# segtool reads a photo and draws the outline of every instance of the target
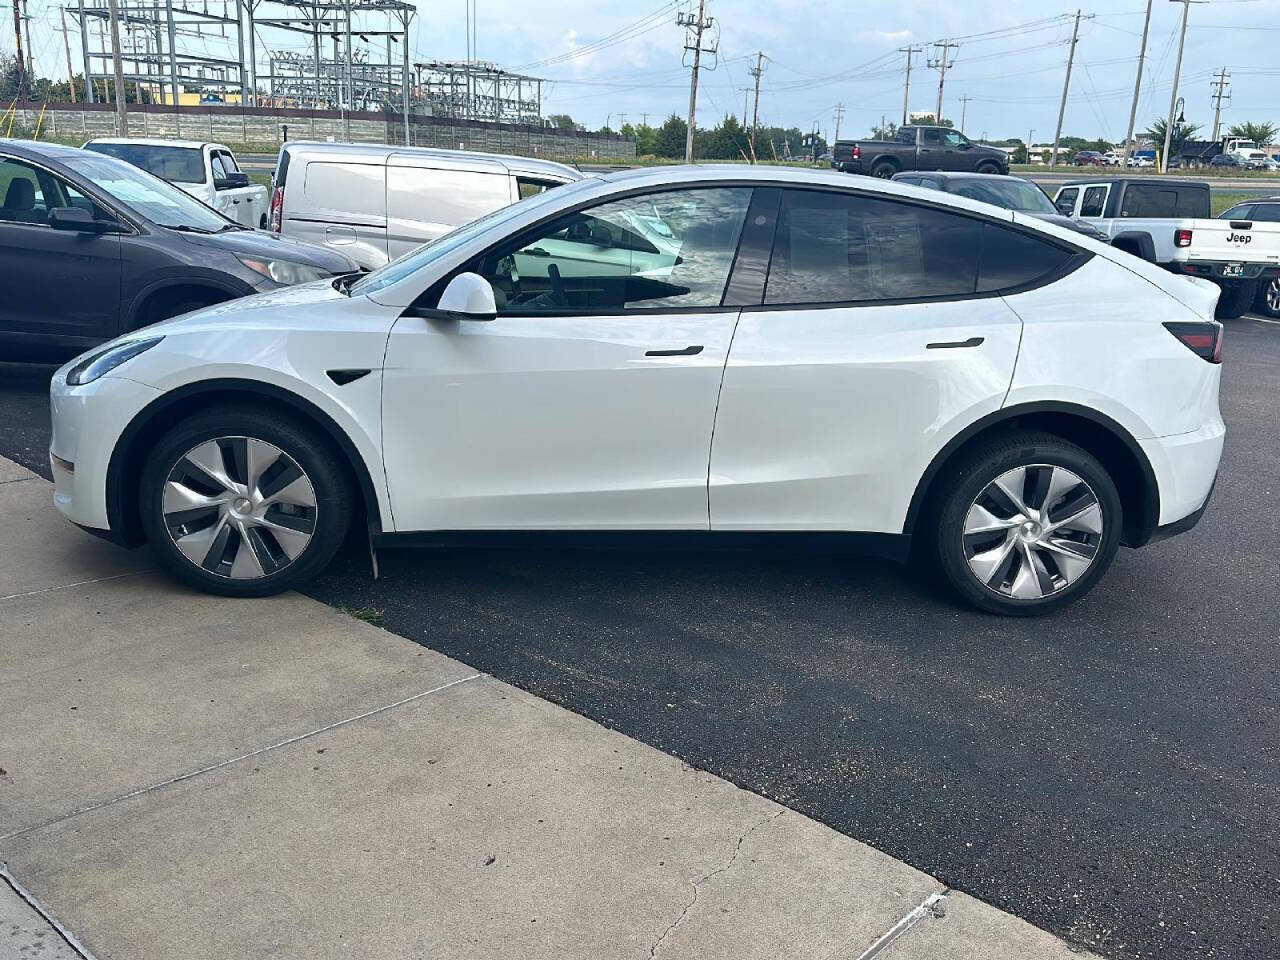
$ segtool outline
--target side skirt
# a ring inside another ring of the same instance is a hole
[[[854,554],[905,562],[910,555],[911,536],[903,534],[833,532],[683,531],[573,531],[551,530],[512,531],[462,530],[370,534],[371,546],[375,549],[433,547],[608,550],[631,549],[786,552]]]

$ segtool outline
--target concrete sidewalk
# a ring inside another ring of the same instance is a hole
[[[1079,957],[1052,936],[809,819],[429,650],[299,595],[241,602],[194,594],[149,571],[146,553],[125,553],[76,530],[56,515],[48,483],[0,459],[0,862],[0,958],[93,956],[118,960],[281,957],[322,958],[794,958],[938,960]]]

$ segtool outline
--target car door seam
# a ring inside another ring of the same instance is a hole
[[[1000,300],[1014,315],[1019,321],[1019,336],[1014,359],[1005,392],[998,409],[1003,409],[1007,404],[1015,380],[1026,327],[1026,323],[1017,310],[1009,303],[1008,298],[1002,295]]]
[[[744,311],[739,308],[729,339],[724,357],[712,422],[707,458],[707,470],[704,488],[706,497],[707,531],[710,532],[712,528],[710,490],[710,483],[712,460],[714,452],[714,439],[721,397],[729,359],[731,357],[733,342]]]

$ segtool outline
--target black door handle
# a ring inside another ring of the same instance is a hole
[[[937,342],[927,344],[927,349],[944,349],[974,347],[981,345],[984,341],[983,337],[975,336],[963,341]]]
[[[646,351],[645,356],[650,357],[692,356],[700,353],[703,349],[703,345],[691,345],[681,349],[659,350],[654,350]]]

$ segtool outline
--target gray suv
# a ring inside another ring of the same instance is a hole
[[[0,356],[18,361],[54,361],[64,359],[126,331],[221,301],[359,270],[357,264],[342,253],[245,228],[173,186],[121,160],[80,149],[42,143],[11,141],[0,144],[0,259],[10,280],[0,301]]]

